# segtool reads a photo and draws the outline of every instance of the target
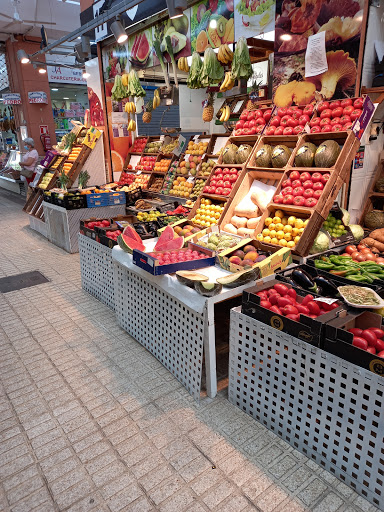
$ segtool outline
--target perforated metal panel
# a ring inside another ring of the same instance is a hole
[[[372,373],[272,328],[258,321],[240,313],[240,307],[231,311],[229,374],[229,401],[262,423],[269,429],[351,487],[377,507],[384,511],[384,379]]]
[[[79,247],[82,286],[82,288],[109,307],[114,311],[115,305],[113,264],[112,259],[112,249],[109,248],[79,233],[78,243]]]
[[[194,398],[198,400],[200,396],[203,356],[204,322],[204,315],[197,313],[163,291],[153,283],[132,272],[115,262],[115,309],[118,323],[124,329],[149,351],[182,383]]]

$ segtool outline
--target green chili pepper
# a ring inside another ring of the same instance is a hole
[[[328,262],[320,260],[315,260],[315,267],[318,269],[326,270],[330,270],[334,268],[334,264],[333,264],[330,262]]]
[[[356,270],[346,266],[339,266],[335,269],[330,271],[331,274],[339,276],[344,276],[349,272]],[[356,269],[357,271],[359,270],[357,269]]]
[[[351,268],[346,272],[345,276],[354,275],[358,275],[360,273],[360,269],[355,268]]]
[[[330,261],[329,257],[323,256],[322,258],[321,256],[321,261],[323,261],[329,263],[330,263]],[[320,260],[316,260],[314,261],[318,261]]]
[[[349,278],[348,279],[353,281],[360,282],[369,283],[367,276],[361,275],[351,275],[347,277]]]

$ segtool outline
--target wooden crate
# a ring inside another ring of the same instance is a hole
[[[205,152],[200,156],[202,156],[206,154],[210,154],[212,142],[212,136],[208,134],[200,134],[202,135],[195,136],[191,136],[186,147],[185,155],[186,154],[190,154],[192,153],[188,153],[188,144],[191,142],[195,143],[204,142],[208,142],[208,145]]]
[[[249,167],[267,170],[274,170],[279,169],[283,170],[285,168],[262,168],[257,166],[255,161],[257,153],[261,147],[267,144],[273,148],[278,145],[284,145],[290,148],[292,151],[291,155],[285,167],[292,164],[294,151],[299,141],[299,137],[295,135],[289,136],[266,136],[264,135],[260,137],[251,154],[246,167]]]
[[[199,195],[194,204],[193,207],[187,217],[187,220],[192,221],[195,215],[197,210],[199,209],[201,202],[202,199],[208,199],[212,200],[213,204],[220,204],[224,203],[225,204],[224,209],[219,219],[217,219],[217,224],[219,224],[222,217],[225,213],[226,208],[230,202],[227,198],[220,197],[220,199],[212,199],[212,197],[208,197],[205,193]],[[202,226],[198,225],[195,221],[194,225],[200,227]]]
[[[236,193],[246,173],[246,168],[245,164],[239,165],[241,164],[224,164],[220,165],[218,164],[213,167],[210,175],[206,181],[205,186],[209,186],[211,180],[217,169],[227,168],[230,169],[235,168],[238,172],[238,178],[231,189],[231,193],[227,196],[222,196],[208,193],[204,191],[204,195],[208,198],[213,199],[220,199],[225,198],[232,199]]]
[[[234,213],[235,208],[248,193],[252,184],[256,180],[268,185],[277,186],[281,180],[283,175],[283,171],[279,169],[272,171],[256,170],[252,170],[248,169],[242,177],[242,179],[231,201],[225,210],[223,215],[220,220],[220,229],[223,229],[224,226],[229,223]]]
[[[212,134],[211,139],[211,145],[210,150],[211,152],[209,156],[218,158],[220,156],[215,154],[220,150],[220,149],[226,145],[228,138],[232,135],[228,132],[224,134]]]
[[[92,150],[92,149],[86,146],[83,146],[79,154],[79,155],[73,164],[70,171],[69,170],[68,176],[70,180],[68,187],[72,186],[72,185],[78,177],[86,161]]]
[[[215,166],[217,164],[218,160],[218,156],[213,156],[206,154],[205,154],[202,159],[197,168],[197,173],[196,177],[206,179],[210,176],[201,176],[200,174],[202,166],[202,163],[209,162],[207,161],[212,160],[215,162]]]
[[[29,213],[36,201],[42,191],[40,189],[36,189],[32,191],[32,192],[24,205],[23,210],[24,211],[27,213]]]
[[[155,172],[154,167],[152,171],[158,174],[163,174],[164,176],[169,169],[174,160],[178,158],[174,154],[170,155],[165,155],[161,153],[159,153],[155,162],[155,168],[156,164],[162,160],[170,160],[167,170],[164,172],[157,170]]]
[[[275,106],[274,110],[270,119],[266,126],[266,130],[267,129],[272,126],[271,122],[274,117],[278,115],[278,107]],[[309,123],[306,123],[304,127],[304,131],[299,134],[305,133],[310,131],[310,127]],[[312,114],[308,114],[310,120],[310,122],[312,118],[317,116],[315,108]],[[297,109],[304,110],[307,105],[301,105],[297,107],[299,108]],[[269,135],[267,136],[274,137],[281,137],[284,135]]]
[[[242,144],[247,144],[254,147],[252,148],[254,149],[257,144],[259,139],[259,135],[251,135],[249,136],[229,137],[228,139],[225,147],[229,146],[230,144],[234,144],[238,146]],[[222,153],[219,157],[218,162],[219,165],[224,165],[228,166],[233,164],[224,164],[223,162]],[[252,150],[251,152],[247,160],[247,161],[240,165],[247,165],[250,160],[251,156],[254,152]]]
[[[165,176],[165,173],[156,172],[152,172],[148,184],[147,190],[150,192],[151,192],[151,187],[154,182],[156,178],[161,178],[163,184]],[[158,193],[162,192],[161,191],[161,188],[160,186],[160,190],[154,191]]]
[[[361,216],[359,220],[360,225],[364,226],[364,221],[365,215],[374,209],[376,209],[378,204],[380,210],[383,210],[384,202],[384,193],[378,192],[375,189],[375,184],[379,179],[384,177],[384,155],[380,155],[377,167],[371,183]]]

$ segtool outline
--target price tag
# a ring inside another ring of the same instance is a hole
[[[140,170],[136,172],[136,175],[138,175],[142,174],[142,171]]]
[[[194,181],[194,177],[192,176],[188,178],[187,181],[189,183],[193,183]]]
[[[320,298],[316,298],[312,300],[317,301],[325,303],[329,305],[331,305],[339,300],[339,299],[326,298],[322,297]]]
[[[195,135],[193,138],[194,141],[197,142],[199,138],[199,135]]]
[[[201,162],[203,160],[206,155],[206,153],[204,153],[201,157]]]
[[[163,142],[164,142],[165,136],[166,135],[161,135],[160,137],[160,141]]]

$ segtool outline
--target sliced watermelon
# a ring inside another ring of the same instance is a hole
[[[133,250],[133,249],[137,249],[141,251],[145,252],[145,247],[140,239],[140,242],[139,242],[132,238],[127,236],[122,233],[122,234],[118,236],[117,241],[119,245],[124,251],[129,253],[132,254]]]
[[[164,229],[164,230],[159,238],[159,239],[154,248],[155,251],[159,250],[161,250],[157,248],[167,242],[172,241],[174,238],[174,232],[172,227],[168,226]]]
[[[138,242],[142,242],[142,240],[138,233],[135,230],[132,225],[127,225],[124,230],[123,233],[124,235],[134,239]]]
[[[157,243],[154,249],[154,250],[159,251],[167,251],[178,250],[182,248],[184,244],[184,237],[180,236],[181,237],[175,238],[160,245]]]

